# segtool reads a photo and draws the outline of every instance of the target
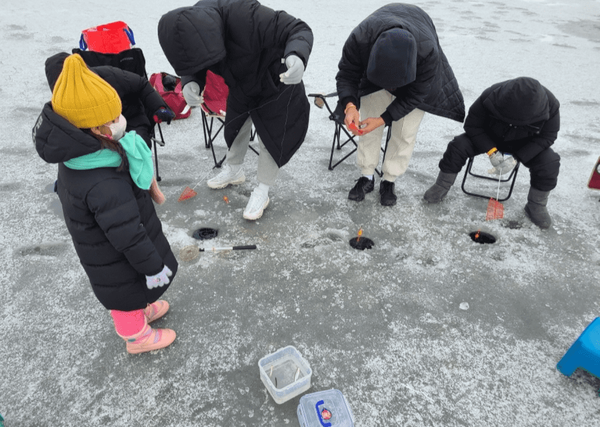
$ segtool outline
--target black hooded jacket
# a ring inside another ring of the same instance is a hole
[[[307,24],[283,11],[275,11],[254,0],[203,0],[193,6],[176,9],[162,16],[158,28],[159,41],[168,60],[182,80],[184,85],[190,81],[196,81],[203,90],[207,69],[222,76],[229,88],[225,126],[225,140],[230,147],[249,114],[260,138],[279,167],[285,165],[302,143],[307,131],[310,107],[302,83],[295,85],[286,85],[280,82],[279,74],[288,71],[281,59],[293,54],[307,64],[312,47],[313,35]]]
[[[462,122],[465,115],[464,101],[456,79],[447,59],[439,43],[435,27],[430,17],[417,6],[399,3],[393,3],[382,7],[371,14],[352,31],[344,46],[336,78],[339,101],[338,111],[343,110],[349,101],[360,107],[360,97],[384,89],[367,80],[367,69],[372,48],[381,34],[386,31],[397,28],[408,31],[415,38],[417,49],[417,61],[416,78],[413,82],[399,88],[387,88],[396,98],[381,116],[388,126],[392,121],[399,120],[416,108],[430,113]]]
[[[81,263],[89,278],[95,295],[106,308],[127,311],[142,309],[159,298],[169,285],[149,290],[146,285],[146,275],[156,275],[166,264],[175,276],[178,264],[162,231],[161,223],[156,214],[152,200],[147,190],[142,190],[134,184],[128,171],[117,172],[117,168],[109,167],[86,170],[74,170],[68,168],[62,163],[71,159],[98,151],[101,144],[95,137],[77,128],[53,111],[50,103],[46,103],[33,129],[33,140],[40,158],[49,163],[58,163],[57,191],[61,203],[65,221]]]
[[[111,66],[104,65],[89,67],[90,69],[113,87],[117,92],[122,102],[122,114],[127,120],[127,131],[134,130],[144,138],[149,145],[149,138],[154,124],[153,115],[161,107],[169,108],[162,98],[150,84],[146,78],[135,73]],[[70,54],[62,52],[48,58],[45,63],[45,73],[51,92],[62,70],[64,61]]]
[[[553,94],[536,80],[528,77],[521,77],[495,84],[485,90],[470,108],[464,126],[465,132],[480,152],[487,152],[495,147],[501,151],[513,154],[515,158],[525,164],[544,150],[551,146],[557,138],[560,125],[559,102]]]

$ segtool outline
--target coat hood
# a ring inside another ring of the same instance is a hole
[[[51,91],[53,91],[56,82],[63,69],[64,60],[71,55],[65,52],[60,52],[48,58],[45,62],[45,72],[47,80],[49,86]]]
[[[411,83],[416,79],[417,63],[417,48],[415,39],[411,33],[401,28],[395,28],[381,33],[372,47],[369,58],[366,73],[368,79],[372,82],[380,87],[393,90]]]
[[[44,107],[32,131],[32,138],[39,156],[48,163],[61,163],[72,159],[78,157],[95,152],[101,149],[101,144],[99,140],[93,136],[81,130],[53,111],[50,101]]]
[[[165,55],[177,74],[181,76],[192,75],[213,65],[224,59],[226,55],[225,45],[223,36],[224,28],[223,22],[219,12],[216,8],[194,6],[179,8],[171,11],[162,16],[159,22],[158,29],[159,42]]]
[[[545,89],[537,80],[527,77],[520,77],[499,84],[484,101],[484,107],[491,112],[493,116],[502,121],[517,126],[522,126],[548,120],[549,116],[549,100]]]

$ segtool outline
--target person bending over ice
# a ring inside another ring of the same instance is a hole
[[[465,112],[464,101],[454,74],[438,41],[435,27],[430,17],[419,7],[407,4],[393,3],[382,7],[371,14],[352,31],[344,46],[336,77],[339,100],[336,113],[344,111],[344,122],[354,135],[360,135],[357,152],[357,163],[362,175],[350,191],[348,199],[361,202],[366,194],[374,190],[374,172],[378,164],[384,126],[391,126],[391,135],[382,167],[383,175],[379,190],[381,204],[385,206],[395,205],[397,198],[394,192],[395,179],[405,173],[414,149],[417,133],[425,111],[463,123]]]
[[[242,167],[249,143],[252,125],[256,128],[260,147],[257,175],[258,185],[253,191],[243,214],[246,220],[255,220],[261,217],[270,200],[268,194],[269,188],[274,184],[280,168],[288,162],[303,142],[307,131],[310,106],[301,80],[312,48],[313,33],[307,24],[283,11],[275,11],[254,0],[203,0],[192,6],[175,9],[162,16],[158,26],[159,41],[168,60],[182,80],[184,97],[190,106],[202,105],[207,69],[223,77],[229,88],[225,123],[224,137],[229,148],[222,172],[207,182],[209,188],[218,189],[245,181],[245,175]]]

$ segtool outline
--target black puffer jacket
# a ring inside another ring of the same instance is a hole
[[[182,84],[195,80],[203,89],[207,68],[223,77],[230,90],[227,105],[225,128],[225,140],[230,147],[249,114],[260,137],[270,154],[280,167],[286,164],[302,143],[307,131],[310,107],[305,92],[303,83],[295,85],[286,85],[280,82],[279,75],[287,70],[281,59],[294,53],[307,65],[313,42],[312,32],[307,24],[283,11],[275,11],[262,5],[257,0],[206,0],[198,2],[195,6],[176,9],[164,15],[160,20],[158,28],[159,41],[167,58],[177,73],[182,76]]]
[[[560,125],[559,102],[553,94],[536,80],[528,77],[520,77],[495,84],[485,90],[470,108],[464,126],[465,132],[478,149],[482,152],[487,152],[496,146],[501,151],[513,154],[516,159],[526,164],[543,150],[551,146],[557,138]]]
[[[369,59],[372,48],[381,33],[396,28],[405,30],[412,34],[417,44],[417,72],[415,81],[392,92],[396,98],[390,105],[382,117],[387,124],[400,119],[416,108],[434,114],[462,122],[465,115],[464,101],[456,79],[447,59],[439,43],[435,27],[430,17],[419,7],[407,4],[393,3],[382,7],[371,14],[352,31],[344,46],[336,78],[339,101],[338,111],[351,102],[358,106],[361,97],[382,89],[368,80],[366,74]]]
[[[144,308],[159,298],[168,286],[148,290],[145,275],[156,275],[166,265],[176,274],[178,264],[163,233],[161,224],[148,191],[138,188],[133,182],[128,171],[117,172],[115,168],[110,167],[87,170],[73,170],[66,167],[62,162],[100,150],[100,143],[96,138],[75,127],[52,110],[51,103],[46,103],[33,130],[33,139],[38,153],[42,159],[49,163],[59,163],[57,191],[61,202],[65,221],[81,263],[89,278],[95,295],[106,308],[127,311]]]
[[[122,102],[122,114],[127,120],[127,131],[134,130],[150,144],[150,134],[154,125],[153,114],[161,107],[168,107],[164,100],[150,84],[147,79],[135,73],[111,66],[92,66],[90,69],[113,87],[117,92]],[[45,63],[45,70],[48,83],[52,91],[62,69],[64,61],[70,54],[62,52],[48,58]]]

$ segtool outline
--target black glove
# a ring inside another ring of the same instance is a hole
[[[176,115],[175,114],[171,109],[164,107],[160,107],[154,114],[153,118],[156,123],[160,123],[164,121],[168,124],[174,119]]]

